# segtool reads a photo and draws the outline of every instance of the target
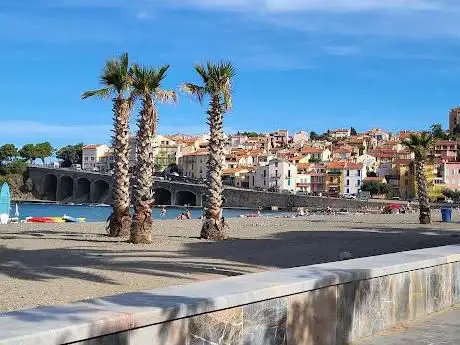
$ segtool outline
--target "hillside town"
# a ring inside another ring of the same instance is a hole
[[[329,129],[325,134],[318,135],[314,132],[300,131],[292,134],[283,129],[268,133],[255,133],[251,132],[231,134],[226,136],[223,178],[224,185],[250,189],[323,196],[332,196],[357,197],[363,189],[363,185],[371,183],[385,186],[382,197],[389,197],[395,199],[409,200],[416,197],[416,182],[412,154],[401,143],[412,131],[403,131],[392,133],[376,127],[360,134],[352,128]],[[182,134],[157,135],[154,140],[156,173],[171,173],[198,182],[205,180],[209,135],[205,134],[197,136]],[[425,166],[430,200],[444,199],[443,190],[460,190],[460,163],[457,159],[457,140],[449,139],[446,133],[446,139],[436,139],[429,155],[430,159]],[[83,149],[82,169],[104,172],[110,172],[114,161],[112,149],[106,145],[85,145]],[[460,107],[450,111],[449,132],[453,133],[460,121]],[[135,137],[130,137],[130,166],[135,167],[137,142]]]

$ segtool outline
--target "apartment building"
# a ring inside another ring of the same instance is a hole
[[[335,138],[337,139],[349,137],[351,136],[351,129],[339,128],[341,129],[335,129],[329,130],[329,133],[328,133],[331,138]]]
[[[83,146],[82,155],[82,169],[85,170],[95,170],[93,169],[99,170],[101,165],[101,158],[108,157],[110,147],[104,144],[91,144]]]
[[[460,107],[456,107],[456,108],[451,109],[449,113],[449,131],[452,132],[453,132],[456,127],[460,125]]]
[[[330,149],[315,147],[306,146],[301,149],[299,153],[303,156],[307,156],[308,158],[309,159],[321,162],[330,161],[331,159],[331,153]]]
[[[297,165],[298,170],[297,185],[298,190],[310,193],[317,194],[321,194],[326,192],[326,165],[319,163],[310,163],[302,164],[302,163]]]
[[[362,181],[366,176],[366,172],[362,164],[360,164],[349,162],[332,162],[326,165],[326,189],[328,193],[333,194],[343,193],[348,194],[356,194],[361,191]]]
[[[444,181],[445,184],[447,189],[456,190],[460,190],[460,162],[448,162],[442,164],[442,173]]]
[[[439,140],[434,143],[434,145],[431,154],[434,158],[436,158],[440,159],[444,161],[455,161],[457,156],[457,143],[456,141],[446,140]]]
[[[249,187],[252,188],[257,187],[267,189],[296,191],[297,166],[289,162],[276,158],[269,161],[267,165],[257,167],[250,177]]]
[[[192,178],[201,179],[205,179],[207,170],[206,164],[208,159],[209,151],[206,149],[200,149],[195,152],[184,155],[178,159],[178,165],[181,170],[185,176]]]
[[[289,134],[288,130],[282,129],[275,132],[270,133],[271,147],[287,147],[287,146],[290,142]]]

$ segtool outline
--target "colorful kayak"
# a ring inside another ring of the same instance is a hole
[[[29,223],[62,223],[66,221],[62,218],[64,217],[27,217],[26,220]]]
[[[80,218],[65,215],[62,217],[27,217],[26,220],[29,223],[55,223],[74,222],[85,222],[86,218],[78,217]]]
[[[83,217],[78,218],[65,215],[62,217],[65,222],[85,222],[86,218],[81,218]]]

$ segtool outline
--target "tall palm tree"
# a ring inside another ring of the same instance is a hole
[[[433,140],[431,135],[425,132],[418,134],[410,134],[408,138],[401,141],[402,144],[415,154],[415,168],[416,180],[418,187],[418,196],[420,213],[419,218],[421,224],[431,224],[431,215],[430,206],[427,188],[427,179],[425,173],[424,167],[428,152],[432,144]]]
[[[128,122],[134,103],[134,99],[131,89],[131,81],[129,61],[127,52],[106,62],[103,70],[100,76],[101,89],[84,92],[81,97],[84,99],[95,96],[107,99],[112,96],[113,106],[113,123],[114,127],[112,140],[112,144],[114,148],[114,159],[115,163],[114,170],[113,201],[113,208],[108,227],[110,235],[114,237],[129,236],[131,220],[129,210],[130,205],[129,182],[129,126]]]
[[[222,62],[215,64],[208,62],[206,66],[200,65],[195,65],[195,69],[201,78],[203,83],[202,85],[197,85],[189,83],[182,84],[182,90],[195,97],[201,104],[207,96],[211,100],[207,111],[210,134],[209,147],[209,154],[207,164],[207,185],[208,189],[205,208],[205,217],[201,232],[201,238],[217,240],[224,239],[226,236],[223,230],[224,225],[222,217],[222,193],[223,189],[222,180],[222,175],[224,156],[223,148],[224,144],[223,121],[224,113],[231,109],[232,105],[232,80],[235,75],[235,68],[230,62]]]
[[[130,241],[135,244],[140,243],[151,243],[152,215],[151,209],[154,201],[153,191],[154,153],[153,141],[156,134],[158,117],[155,102],[157,100],[161,102],[177,102],[176,92],[172,91],[160,89],[161,83],[165,77],[169,66],[167,65],[157,69],[135,65],[132,66],[132,74],[134,93],[142,102],[138,124],[139,125],[137,137],[138,146],[137,157],[137,161],[135,171],[135,180],[133,188],[134,192],[134,213],[131,231],[131,236]]]

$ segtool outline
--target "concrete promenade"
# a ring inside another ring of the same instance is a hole
[[[460,304],[443,312],[432,314],[413,323],[384,332],[374,337],[368,338],[362,341],[354,343],[353,345],[430,345],[458,345],[460,342]]]

